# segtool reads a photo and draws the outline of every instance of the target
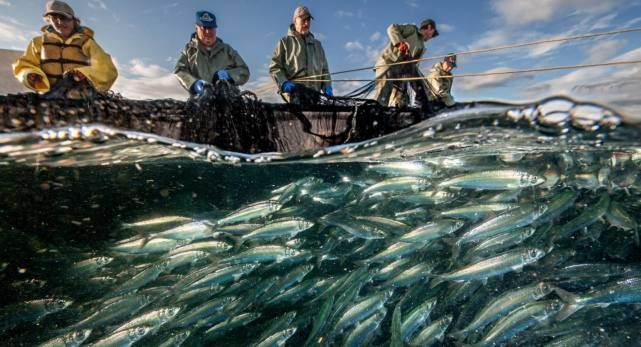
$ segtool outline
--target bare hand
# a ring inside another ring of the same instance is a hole
[[[30,85],[35,86],[35,84],[36,84],[42,81],[42,76],[38,74],[34,73],[29,73],[27,76],[27,80]]]

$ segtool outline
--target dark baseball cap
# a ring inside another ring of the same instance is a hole
[[[439,33],[437,29],[435,21],[432,19],[425,19],[420,23],[420,27],[421,29],[427,27],[427,26],[431,26],[435,29],[434,30],[433,38],[439,36]]]
[[[444,61],[446,61],[450,63],[454,68],[457,67],[457,62],[456,64],[457,59],[456,55],[452,53],[449,53],[444,59]]]
[[[217,28],[216,18],[214,14],[210,12],[206,11],[200,11],[196,12],[196,25],[198,25],[205,28]]]

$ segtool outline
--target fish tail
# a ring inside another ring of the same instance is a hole
[[[462,341],[463,341],[466,339],[468,332],[464,330],[458,330],[458,331],[450,333],[449,336],[451,338],[455,340]]]
[[[564,308],[556,315],[555,320],[558,321],[562,321],[564,320],[582,308],[583,308],[583,305],[577,304],[568,304],[564,306]]]
[[[577,311],[581,309],[584,305],[580,304],[578,296],[558,287],[554,289],[556,293],[566,304],[560,312],[556,315],[555,320],[560,321],[564,320]]]
[[[559,297],[567,304],[573,304],[571,305],[577,304],[578,300],[579,300],[578,296],[561,288],[555,286],[554,290]]]
[[[430,283],[430,289],[431,289],[437,286],[441,283],[443,282],[443,281],[442,277],[436,277],[432,279]],[[429,274],[428,277],[430,277]]]

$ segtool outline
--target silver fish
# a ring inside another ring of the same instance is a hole
[[[246,234],[241,237],[241,241],[252,240],[271,240],[284,237],[290,238],[314,226],[315,224],[304,219],[294,218],[292,219],[284,219],[271,222],[250,232],[251,233]]]
[[[291,327],[293,328],[288,328],[281,331],[275,333],[264,340],[257,343],[255,347],[262,347],[283,346],[286,342],[290,338],[296,333],[297,329],[296,327]]]
[[[124,228],[141,230],[147,228],[155,228],[166,227],[178,224],[187,223],[192,221],[192,219],[187,217],[181,216],[164,216],[160,217],[151,219],[147,219],[131,223],[123,223],[122,227]]]
[[[410,311],[407,316],[403,320],[401,326],[401,339],[408,342],[411,337],[428,319],[432,311],[436,305],[436,299],[430,298]]]
[[[539,185],[545,182],[545,178],[531,174],[525,171],[506,169],[508,170],[496,170],[480,172],[476,172],[462,175],[443,181],[438,184],[438,188],[446,188],[450,187],[467,189],[488,190],[501,190],[522,189],[527,187],[531,187]]]
[[[536,262],[546,254],[543,250],[532,248],[525,248],[500,254],[496,256],[462,268],[449,273],[436,276],[439,280],[458,281],[480,280],[485,281],[490,277],[496,276],[513,271],[517,271],[529,264]]]
[[[481,346],[487,346],[496,344],[510,338],[527,329],[538,324],[544,324],[553,318],[564,306],[559,300],[550,300],[548,301],[537,301],[529,303],[511,312],[496,323],[491,329],[476,345]]]
[[[462,235],[457,242],[458,245],[491,237],[498,234],[520,228],[528,225],[534,222],[540,216],[547,211],[548,205],[524,205],[519,208],[512,211],[506,212],[498,216],[485,221],[473,227]]]
[[[452,315],[447,315],[433,322],[418,333],[416,337],[411,340],[409,344],[411,346],[423,346],[425,347],[430,346],[437,342],[442,341],[443,338],[452,321],[453,317]]]
[[[556,288],[544,282],[541,282],[515,290],[507,291],[487,304],[474,318],[466,327],[457,332],[451,334],[451,336],[457,339],[461,339],[470,332],[477,331],[481,331],[484,327],[505,315],[515,309],[524,305],[538,300],[550,294]]]
[[[147,326],[152,328],[152,330],[157,330],[161,326],[165,324],[174,319],[181,309],[180,307],[165,307],[163,308],[157,309],[137,317],[123,324],[115,329],[113,333],[131,329],[137,327]]]
[[[384,307],[381,310],[359,323],[346,337],[343,346],[350,347],[370,346],[371,341],[378,330],[381,323],[385,317],[387,312]]]
[[[405,234],[398,239],[399,242],[409,242],[414,243],[418,242],[420,243],[440,239],[457,231],[464,225],[464,222],[455,220],[436,220],[438,221],[431,222],[421,226]]]
[[[426,179],[412,176],[406,176],[402,177],[396,177],[381,181],[363,190],[362,195],[364,197],[370,196],[377,193],[389,193],[416,192],[427,188],[431,185]]]
[[[220,219],[215,223],[219,226],[243,222],[247,222],[253,220],[263,218],[279,210],[282,206],[282,204],[278,202],[269,200],[267,201],[259,202],[235,211]]]
[[[219,264],[230,264],[253,263],[259,263],[274,262],[278,263],[284,260],[301,254],[301,252],[295,249],[274,245],[267,245],[265,246],[259,246],[252,248],[233,256],[226,258],[220,260]]]
[[[152,235],[153,237],[160,238],[164,238],[178,240],[188,240],[192,241],[207,238],[213,236],[213,227],[211,223],[203,221],[195,221],[175,227],[171,229],[160,232]]]
[[[40,345],[40,347],[77,347],[83,344],[84,341],[91,335],[92,329],[82,329],[84,330],[74,331],[52,339]]]
[[[152,331],[154,329],[151,327],[144,326],[142,327],[137,327],[122,331],[112,334],[101,339],[92,344],[93,347],[111,347],[115,346],[122,347],[129,347]]]

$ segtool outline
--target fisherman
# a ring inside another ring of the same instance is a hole
[[[91,29],[80,25],[80,20],[75,15],[74,11],[67,3],[60,1],[51,1],[46,4],[46,8],[43,17],[49,24],[41,28],[42,35],[32,39],[24,53],[12,66],[15,77],[30,89],[40,93],[48,92],[62,81],[73,79],[76,84],[93,86],[98,92],[107,92],[116,80],[118,72],[111,58],[96,42],[93,37],[94,33]]]
[[[329,70],[323,47],[310,31],[312,16],[308,8],[304,6],[300,6],[295,9],[293,16],[293,22],[289,28],[287,36],[281,38],[275,47],[269,68],[270,73],[275,82],[280,89],[280,93],[286,102],[292,102],[290,95],[297,85],[301,85],[329,96],[334,96],[331,81],[317,82],[294,81],[294,80],[313,76],[312,79],[330,80]]]
[[[217,24],[215,15],[207,11],[197,11],[196,16],[195,31],[186,45],[177,62],[174,72],[182,85],[193,96],[199,96],[203,93],[205,86],[223,80],[237,86],[245,84],[250,76],[249,68],[236,50],[217,36]]]
[[[451,94],[451,90],[453,82],[451,70],[457,67],[456,59],[456,55],[450,54],[444,58],[442,62],[438,62],[434,64],[427,79],[428,99],[431,107],[436,108],[451,107],[455,105],[455,101]]]
[[[375,99],[384,106],[395,107],[403,107],[409,104],[408,87],[406,81],[386,81],[381,79],[391,79],[413,77],[420,77],[421,73],[418,69],[418,62],[408,63],[388,66],[392,64],[406,62],[421,58],[425,50],[425,42],[439,35],[434,20],[425,18],[418,27],[413,24],[391,24],[387,30],[390,42],[383,51],[376,64],[375,72],[376,84],[376,90]],[[410,85],[415,91],[417,99],[427,99],[425,81],[411,81]]]

